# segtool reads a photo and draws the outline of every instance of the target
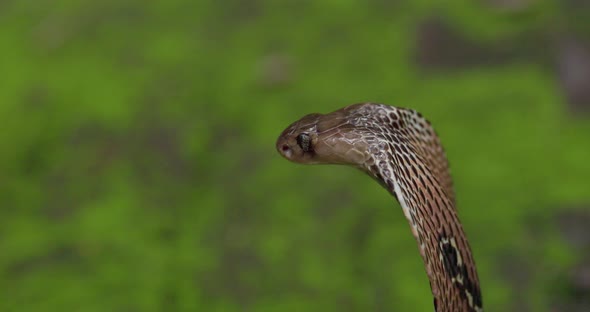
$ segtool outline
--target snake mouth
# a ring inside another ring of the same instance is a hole
[[[279,149],[279,153],[283,156],[288,159],[290,159],[293,153],[293,151],[290,146],[286,144],[282,144]]]
[[[311,146],[312,142],[308,142],[309,146],[303,145],[307,147],[307,151],[301,147],[302,142],[292,135],[283,135],[277,140],[276,144],[276,148],[280,155],[292,162],[298,163],[309,164],[314,163],[314,156],[315,154]]]
[[[291,141],[288,136],[283,135],[278,138],[278,139],[276,143],[276,148],[280,155],[287,159],[288,160],[293,161],[296,155],[295,147],[293,145]]]

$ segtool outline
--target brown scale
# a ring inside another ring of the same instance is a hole
[[[361,103],[346,107],[328,114],[312,114],[305,116],[285,129],[277,141],[276,147],[281,155],[293,162],[308,164],[338,164],[351,165],[364,171],[374,178],[400,202],[413,234],[418,242],[434,298],[435,310],[440,312],[463,311],[482,311],[482,302],[477,272],[470,248],[455,209],[455,198],[447,158],[439,139],[429,122],[416,111],[381,104]]]

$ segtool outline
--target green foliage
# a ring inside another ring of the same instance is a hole
[[[549,310],[552,277],[561,276],[577,256],[562,242],[550,219],[564,205],[588,202],[589,122],[569,116],[552,72],[534,62],[519,61],[503,65],[424,73],[413,61],[416,23],[442,9],[426,1],[366,4],[355,1],[296,2],[250,1],[171,1],[164,2],[110,1],[5,2],[0,5],[0,65],[5,77],[0,85],[0,111],[4,131],[0,132],[0,309],[6,311],[431,311],[431,294],[417,247],[397,203],[371,180],[348,168],[299,166],[285,162],[274,150],[275,137],[291,122],[309,112],[327,112],[355,102],[372,101],[418,109],[434,123],[448,151],[456,184],[460,215],[477,259],[486,309],[503,312],[514,307],[516,293],[535,311]],[[545,0],[519,13],[502,12],[461,1],[440,11],[468,36],[483,42],[544,27],[550,21],[563,19],[562,13]],[[524,286],[514,283],[504,271],[518,261],[531,272]],[[531,237],[531,227],[544,234]]]

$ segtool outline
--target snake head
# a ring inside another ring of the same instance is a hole
[[[316,155],[315,148],[318,142],[317,123],[322,115],[320,114],[309,114],[292,124],[283,131],[279,137],[276,144],[277,151],[284,157],[292,162],[301,163],[316,163],[314,159]]]
[[[350,120],[350,111],[346,110],[339,110],[328,114],[310,114],[305,116],[293,123],[282,132],[277,141],[276,148],[281,155],[292,162],[307,164],[343,164],[361,167],[367,159],[367,144],[362,138],[362,134],[351,125]]]

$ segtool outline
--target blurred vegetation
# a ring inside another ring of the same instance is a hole
[[[328,112],[356,102],[373,101],[414,108],[429,118],[438,130],[450,158],[461,216],[477,261],[487,311],[545,311],[580,294],[569,287],[570,269],[588,255],[588,244],[572,245],[563,237],[555,217],[572,207],[584,215],[590,204],[590,153],[588,116],[568,108],[568,99],[554,68],[562,35],[590,39],[590,17],[571,2],[543,1],[517,1],[515,6],[500,6],[491,1],[457,1],[440,5],[425,1],[194,1],[159,1],[0,1],[0,67],[4,74],[0,88],[0,204],[0,311],[432,311],[432,301],[427,278],[413,237],[397,203],[372,180],[346,167],[298,166],[284,161],[274,149],[275,138],[289,123],[310,112]],[[420,25],[433,18],[447,24],[468,47],[424,43],[430,50],[420,51]],[[451,60],[440,59],[439,49],[444,49]]]

